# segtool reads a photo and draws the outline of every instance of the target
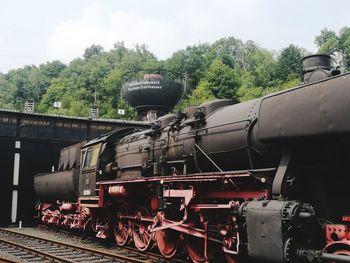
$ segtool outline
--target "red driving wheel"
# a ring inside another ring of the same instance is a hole
[[[133,225],[132,230],[134,243],[136,248],[141,251],[145,251],[150,247],[153,242],[154,238],[154,233],[149,231],[148,227],[150,223],[140,220],[144,217],[151,217],[151,212],[146,208],[142,207],[137,210],[135,215],[136,219],[133,223]]]
[[[123,218],[122,215],[128,215],[127,210],[123,209],[121,209],[115,213],[115,222],[113,227],[114,235],[116,243],[120,246],[124,246],[129,240],[130,235],[131,231],[131,224],[130,220]]]

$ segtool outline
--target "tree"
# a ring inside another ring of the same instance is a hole
[[[226,38],[222,38],[218,40],[211,45],[211,48],[209,56],[210,60],[212,61],[217,58],[221,60],[224,64],[229,66],[229,67],[233,68],[236,66],[241,66],[243,65],[242,61],[243,57],[244,57],[242,53],[244,45],[242,41],[233,37],[230,37]]]
[[[314,41],[315,43],[318,47],[318,53],[321,54],[327,54],[331,55],[338,51],[338,38],[335,32],[326,28],[324,28],[323,30],[322,28],[320,35],[316,36]]]
[[[46,64],[42,64],[39,66],[39,70],[40,70],[42,75],[48,78],[57,78],[60,74],[66,67],[66,65],[60,61],[59,60],[55,60],[51,62],[47,62]]]
[[[299,77],[301,75],[302,69],[302,59],[304,56],[305,52],[300,48],[291,44],[287,48],[283,49],[280,55],[279,55],[276,67],[276,75],[277,79],[284,81],[286,81],[291,78]]]
[[[180,50],[176,52],[168,59],[164,63],[164,67],[165,69],[181,73],[187,73],[189,81],[188,82],[188,92],[190,93],[198,84],[203,76],[205,71],[211,63],[209,56],[210,46],[207,44],[198,44],[200,45],[189,46],[184,50]]]
[[[93,44],[93,45],[85,49],[85,53],[84,51],[83,57],[86,59],[89,59],[93,57],[99,56],[103,53],[104,49],[101,45],[97,45]]]
[[[241,86],[237,91],[237,95],[239,98],[240,102],[246,101],[261,97],[263,95],[264,91],[265,90],[260,87],[251,87],[249,88],[245,86]]]
[[[342,58],[342,64],[343,66],[346,70],[350,70],[350,27],[345,27],[340,30],[339,35],[338,45]]]
[[[14,93],[16,89],[15,85],[11,83],[6,79],[5,75],[0,73],[0,108],[9,109],[15,109],[15,98]]]
[[[67,91],[67,80],[60,78],[62,79],[57,79],[53,80],[51,85],[43,96],[37,108],[39,112],[44,113],[49,112],[49,111],[54,109],[53,105],[55,101],[60,101],[63,97],[64,95]]]
[[[179,105],[178,108],[182,110],[187,107],[191,106],[195,106],[207,101],[216,99],[215,98],[210,89],[210,85],[209,85],[208,81],[202,80],[199,84],[186,99],[182,100]]]
[[[75,59],[67,65],[55,60],[39,66],[26,66],[20,69],[12,70],[5,74],[0,74],[0,107],[22,110],[25,101],[30,100],[35,102],[39,111],[43,113],[51,112],[83,116],[89,115],[89,108],[96,103],[100,110],[100,116],[104,118],[118,118],[117,109],[121,107],[128,110],[126,118],[132,118],[136,114],[120,97],[120,91],[127,72],[128,79],[139,79],[151,68],[157,72],[161,72],[168,78],[175,80],[183,73],[187,73],[188,79],[186,93],[180,107],[197,104],[215,98],[228,98],[237,101],[242,101],[254,98],[298,84],[302,66],[301,59],[307,52],[299,47],[291,45],[281,51],[278,56],[273,52],[261,47],[253,41],[244,41],[231,37],[219,39],[212,44],[202,44],[189,46],[184,49],[174,52],[171,57],[163,61],[158,60],[144,45],[136,45],[132,48],[126,48],[123,42],[115,43],[111,50],[105,51],[101,45],[92,45],[86,49],[82,58]],[[325,29],[315,38],[315,42],[319,47],[319,52],[335,51],[345,68],[350,69],[350,28],[344,27],[337,36],[333,31]],[[62,109],[53,109],[53,103],[58,100],[62,102]]]
[[[237,89],[240,85],[240,82],[238,76],[235,71],[218,59],[215,59],[209,67],[205,75],[204,80],[208,82],[209,88],[211,92],[216,98],[223,99],[232,99],[238,101],[236,94]]]
[[[269,86],[274,79],[274,71],[276,67],[276,63],[273,56],[273,53],[267,50],[261,48],[251,42],[248,45],[245,52],[246,53],[245,58],[245,67],[244,71],[250,73],[254,87],[265,87]]]

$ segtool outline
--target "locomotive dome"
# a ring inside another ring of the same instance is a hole
[[[123,83],[122,90],[122,96],[131,106],[137,110],[140,119],[147,119],[153,122],[154,118],[149,118],[149,114],[152,113],[158,117],[163,115],[167,113],[173,109],[179,100],[182,94],[183,88],[181,84],[173,80],[165,79],[162,75],[158,74],[145,74],[141,80],[127,81]]]

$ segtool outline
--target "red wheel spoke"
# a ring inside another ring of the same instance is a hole
[[[133,224],[133,234],[135,247],[141,251],[144,251],[148,249],[151,245],[153,240],[152,235],[152,234],[148,232],[148,227],[147,223],[144,222],[139,220],[136,220]],[[137,218],[141,218],[146,216],[151,216],[151,213],[145,208],[140,208],[136,213]]]
[[[166,258],[171,258],[175,255],[177,251],[178,237],[178,233],[175,232],[171,230],[161,230],[156,232],[156,239],[159,251],[160,251],[162,255]]]
[[[123,246],[128,242],[129,238],[130,221],[123,219],[121,219],[120,215],[128,215],[128,213],[126,210],[122,210],[118,212],[117,213],[115,219],[115,224],[113,228],[114,230],[114,234],[116,243],[120,246]]]
[[[186,235],[185,238],[185,246],[188,254],[192,261],[196,263],[201,263],[208,262],[208,260],[205,256],[204,251],[204,239],[198,238],[196,238],[192,236]]]

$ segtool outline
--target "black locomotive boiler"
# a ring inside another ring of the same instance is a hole
[[[73,146],[62,151],[59,172],[35,175],[35,189],[39,200],[37,208],[42,222],[82,230],[93,229],[98,237],[114,236],[116,243],[120,246],[133,244],[141,252],[156,247],[164,257],[171,258],[184,248],[192,262],[245,262],[249,260],[253,262],[350,262],[350,206],[347,202],[350,179],[348,165],[350,158],[350,74],[340,74],[330,69],[330,60],[328,56],[317,55],[304,58],[304,84],[297,87],[266,96],[255,100],[234,104],[229,100],[219,100],[205,103],[178,113],[162,116],[147,130],[137,131],[129,129],[112,132],[87,143]],[[147,87],[147,81],[154,83],[160,78],[153,75],[151,79],[143,81],[142,85]]]

